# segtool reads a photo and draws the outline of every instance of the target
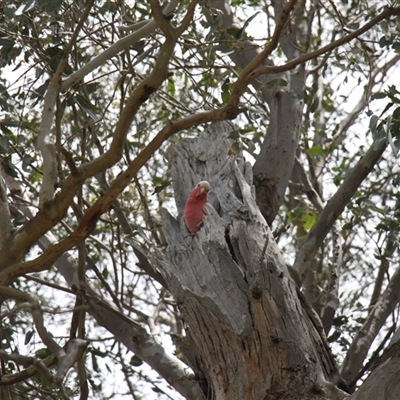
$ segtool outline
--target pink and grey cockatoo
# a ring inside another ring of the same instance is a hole
[[[187,228],[191,234],[196,234],[198,231],[203,219],[204,214],[203,207],[208,201],[207,196],[210,186],[207,181],[201,181],[193,188],[188,197],[185,204],[184,215],[184,221]]]

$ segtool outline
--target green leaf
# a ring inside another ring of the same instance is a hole
[[[7,48],[11,48],[15,45],[15,41],[10,39],[0,38],[0,46]]]
[[[237,28],[238,27],[227,28],[226,32],[236,39],[240,39],[241,35],[243,31],[243,29]]]
[[[29,344],[30,341],[34,334],[34,332],[35,331],[32,330],[28,331],[25,335],[25,339],[24,343],[25,345]]]
[[[175,94],[175,82],[172,76],[169,76],[167,82],[167,90],[173,97]]]
[[[306,150],[307,154],[311,156],[317,156],[323,154],[325,152],[324,148],[320,145],[319,144],[314,146],[309,149]]]
[[[260,12],[261,11],[258,11],[255,13],[246,20],[243,26],[243,32],[246,28],[250,23]]]
[[[371,119],[370,117],[369,127],[373,135],[376,131],[377,121],[378,123],[378,117],[376,115],[372,115]]]
[[[95,106],[87,99],[83,96],[78,93],[78,94],[75,95],[75,99],[77,102],[86,113],[96,122],[100,119],[98,115],[97,114],[100,110]]]
[[[341,332],[339,330],[335,330],[333,334],[327,338],[328,342],[330,343],[334,342],[341,336]]]
[[[275,78],[277,79],[273,79],[267,82],[265,86],[267,87],[265,88],[270,88],[278,86],[287,86],[287,84],[288,84],[286,80],[279,78]]]
[[[1,136],[0,139],[0,154],[3,153],[7,153],[10,149],[10,143],[8,138],[3,136]]]
[[[319,99],[317,96],[313,101],[310,108],[310,112],[313,113],[317,110],[319,103]]]
[[[143,364],[143,362],[138,356],[134,355],[131,357],[130,364],[131,365],[136,367],[139,366]]]
[[[10,157],[5,157],[2,162],[1,164],[3,168],[5,173],[10,176],[14,178],[18,178],[18,174],[12,162]]]
[[[171,185],[171,181],[167,180],[165,181],[164,181],[160,184],[155,187],[153,193],[154,194],[159,193],[165,189],[165,188],[170,186]]]
[[[315,223],[317,219],[317,215],[313,213],[308,213],[303,216],[303,220],[304,224],[303,225],[304,229],[308,232],[313,226]]]
[[[380,99],[387,97],[387,94],[382,92],[376,92],[378,93],[374,93],[371,97],[371,100]]]
[[[230,97],[230,81],[229,77],[227,78],[226,78],[221,88],[221,95],[222,101],[223,103],[227,103]]]
[[[42,349],[38,349],[35,353],[36,357],[37,357],[43,360],[44,359],[52,354],[50,350],[47,348],[40,348]]]

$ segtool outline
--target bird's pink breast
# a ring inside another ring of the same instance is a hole
[[[207,194],[205,193],[197,197],[196,194],[198,193],[192,191],[187,200],[185,205],[184,216],[184,220],[187,227],[190,232],[194,234],[199,231],[199,226],[203,219],[204,214],[203,209],[204,204],[207,202]]]

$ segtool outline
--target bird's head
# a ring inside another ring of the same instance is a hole
[[[210,189],[210,186],[208,182],[206,181],[200,181],[196,186],[196,197],[202,196],[204,193],[206,196]]]

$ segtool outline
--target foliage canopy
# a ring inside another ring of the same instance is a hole
[[[176,384],[175,368],[167,371],[142,354],[131,355],[130,339],[112,329],[128,324],[153,345],[165,347],[172,360],[182,358],[179,339],[186,332],[180,309],[167,287],[164,276],[146,255],[166,245],[160,214],[163,206],[176,215],[170,165],[166,157],[168,145],[198,137],[208,124],[226,120],[234,121],[232,153],[244,152],[252,164],[258,205],[271,228],[284,258],[303,282],[303,293],[320,316],[337,361],[350,391],[361,385],[378,356],[384,352],[398,325],[398,306],[400,289],[398,248],[400,204],[398,152],[400,145],[400,90],[394,78],[400,61],[400,8],[397,1],[223,1],[137,2],[40,0],[4,1],[0,4],[0,158],[1,162],[0,203],[1,385],[5,398],[176,398],[187,393],[189,382]],[[369,337],[364,355],[356,352],[360,336]],[[388,304],[381,314],[374,314],[374,306],[388,297]],[[72,354],[77,364],[65,362],[65,354]],[[102,308],[116,318],[102,317]],[[369,326],[373,318],[380,321],[375,327]]]

